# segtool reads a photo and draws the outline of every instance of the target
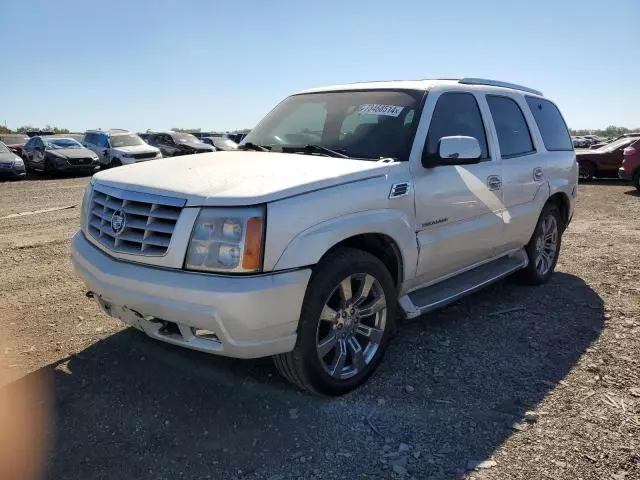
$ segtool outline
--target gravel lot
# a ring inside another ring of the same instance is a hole
[[[519,286],[508,280],[433,314],[402,323],[381,367],[365,387],[339,399],[318,398],[301,393],[279,378],[270,360],[236,361],[183,350],[157,342],[99,313],[97,307],[85,298],[83,285],[74,277],[69,261],[69,236],[77,229],[80,199],[87,178],[0,182],[0,328],[5,335],[0,364],[4,366],[4,391],[12,391],[31,379],[49,380],[55,401],[47,479],[139,478],[144,479],[208,478],[269,479],[391,478],[446,479],[640,479],[640,198],[630,186],[609,180],[580,186],[577,214],[565,236],[557,272],[548,285],[536,288]],[[70,206],[74,208],[17,216],[13,214]]]

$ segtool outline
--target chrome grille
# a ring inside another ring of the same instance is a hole
[[[160,256],[166,254],[178,219],[185,201],[177,198],[150,195],[107,187],[103,185],[95,185],[93,191],[89,209],[87,227],[89,232],[97,241],[113,251],[135,255]],[[112,220],[117,211],[125,217],[121,229],[117,234],[112,227]]]

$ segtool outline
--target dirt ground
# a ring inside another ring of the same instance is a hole
[[[69,238],[78,227],[79,203],[87,177],[0,183],[0,331],[4,333],[0,358],[5,380],[3,389],[8,392],[33,378],[52,391],[54,419],[42,432],[52,438],[46,469],[46,479],[174,478],[251,479],[415,478],[420,479],[640,479],[640,196],[628,185],[608,180],[580,186],[577,212],[565,236],[557,272],[546,286],[532,288],[518,285],[508,280],[435,313],[402,323],[380,369],[364,387],[342,398],[318,398],[297,391],[278,376],[270,360],[238,361],[188,351],[156,342],[99,313],[69,265]],[[15,216],[19,213],[72,206],[65,209]]]

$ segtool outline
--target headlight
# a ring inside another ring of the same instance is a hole
[[[16,167],[23,167],[24,165],[24,164],[23,160],[19,157],[15,157],[13,162],[13,166]]]
[[[121,156],[125,158],[129,158],[133,156],[127,153],[122,153]]]
[[[191,270],[237,273],[252,273],[260,271],[262,266],[264,225],[264,209],[260,207],[253,208],[202,208],[195,223],[191,236],[185,262],[185,268]]]
[[[162,157],[162,153],[163,152],[159,151],[156,153],[156,157],[154,158],[162,158],[163,156]]]
[[[87,184],[85,189],[81,205],[81,223],[80,221],[81,226],[81,230],[86,233],[88,229],[87,227],[89,204],[91,200],[93,180]]]

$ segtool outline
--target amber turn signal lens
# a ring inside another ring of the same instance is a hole
[[[246,233],[242,266],[246,270],[257,270],[261,267],[262,257],[263,220],[259,217],[250,217],[247,221]]]

